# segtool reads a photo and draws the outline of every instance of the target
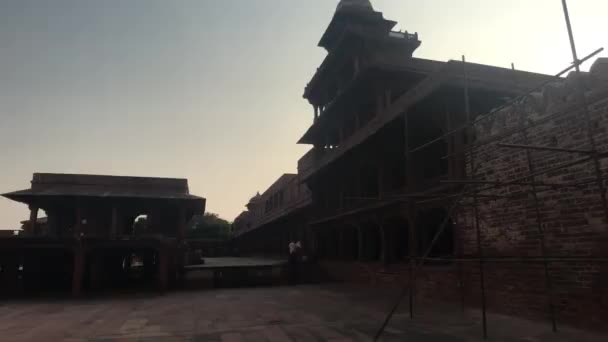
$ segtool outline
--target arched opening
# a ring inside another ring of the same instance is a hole
[[[329,245],[328,254],[331,259],[340,259],[339,235],[340,234],[339,229],[335,228],[336,227],[331,227],[328,231],[328,241]]]
[[[343,241],[344,247],[344,258],[347,260],[355,260],[358,258],[359,250],[358,252],[359,246],[359,239],[357,229],[355,226],[348,225],[343,228],[344,239]]]
[[[66,292],[70,289],[71,281],[72,256],[67,249],[53,248],[38,248],[34,254],[31,249],[25,249],[21,251],[8,251],[0,256],[1,271],[0,272],[0,289],[2,294],[13,295],[24,293],[33,294]]]
[[[448,173],[448,164],[447,159],[443,158],[448,152],[448,143],[444,138],[431,144],[425,148],[416,152],[413,159],[417,166],[415,168],[416,178],[422,180],[431,180]],[[409,132],[410,146],[415,147],[425,144],[443,135],[444,131],[435,120],[424,112],[420,112],[409,116]]]
[[[158,251],[148,248],[140,248],[130,249],[118,248],[110,251],[90,251],[86,256],[87,261],[84,272],[83,283],[84,288],[90,290],[96,290],[104,288],[125,289],[139,289],[153,286],[154,282],[158,275],[158,268],[159,256]]]
[[[399,216],[393,217],[386,220],[383,226],[385,233],[389,235],[387,240],[389,244],[388,249],[389,247],[388,254],[389,262],[397,262],[407,260],[410,251],[409,246],[409,225],[407,219]]]
[[[323,227],[318,229],[317,232],[317,241],[319,245],[319,257],[325,259],[329,257],[329,243],[327,233],[327,231]]]
[[[43,209],[37,209],[35,221],[32,227],[32,223],[29,219],[21,222],[21,227],[17,234],[19,234],[22,232],[26,232],[29,234],[38,236],[43,235],[48,235],[49,232],[48,227],[48,217],[46,211]]]
[[[446,222],[447,211],[443,208],[434,208],[419,213],[417,220],[417,231],[419,239],[419,253],[424,253],[429,247],[435,235],[441,228],[443,223],[447,222],[445,228],[439,236],[437,240],[433,245],[428,256],[435,257],[449,257],[454,255],[454,249],[455,245],[454,240],[455,236],[453,218],[448,218]]]
[[[124,226],[125,228],[123,234],[130,236],[136,236],[144,234],[147,232],[149,225],[149,217],[148,213],[142,212],[132,215],[128,215],[125,219],[126,221]]]
[[[360,226],[361,232],[360,238],[362,239],[362,249],[360,252],[360,259],[364,261],[376,261],[380,260],[381,255],[382,251],[382,239],[380,230],[379,226],[373,223],[367,223]]]
[[[361,196],[366,198],[371,197],[377,197],[379,192],[378,181],[378,168],[374,166],[370,165],[365,165],[361,167],[360,172]]]
[[[146,214],[139,214],[133,221],[131,228],[132,235],[141,235],[146,233],[148,226],[148,215]]]

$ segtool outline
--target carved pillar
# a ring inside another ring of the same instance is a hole
[[[182,207],[181,206],[178,210],[178,219],[177,226],[178,224],[177,231],[177,238],[180,243],[181,245],[181,243],[185,237],[186,225],[187,225],[186,218],[186,208]]]
[[[85,253],[84,248],[80,245],[73,248],[73,263],[72,286],[72,295],[75,297],[80,296],[82,290],[82,286],[85,266]]]
[[[417,237],[416,216],[416,212],[414,204],[409,204],[407,208],[408,233],[408,248],[410,257],[416,257],[418,254],[418,242]]]
[[[59,214],[57,210],[52,209],[48,209],[47,212],[47,228],[46,235],[55,237],[59,236]]]
[[[110,239],[117,239],[119,235],[119,215],[118,208],[113,206],[112,211],[111,225],[110,234]]]
[[[345,229],[343,228],[339,228],[338,231],[338,259],[343,260],[347,259],[346,258],[346,248]]]
[[[390,107],[392,100],[392,90],[391,88],[387,88],[385,91],[384,96],[385,94],[385,101],[384,108],[386,109]]]
[[[26,225],[26,235],[30,236],[37,235],[37,218],[39,210],[39,208],[35,206],[31,206],[29,207],[30,211],[30,215],[28,225]]]
[[[377,90],[376,93],[376,103],[375,114],[378,116],[382,115],[383,111],[383,105],[385,101],[384,98],[384,94]]]
[[[160,291],[165,291],[168,289],[169,281],[169,254],[167,249],[165,246],[161,246],[158,250],[159,261],[158,264],[158,286]]]
[[[415,179],[413,159],[412,153],[410,152],[409,139],[409,120],[408,113],[403,114],[404,122],[404,147],[406,159],[406,163],[405,167],[406,171],[406,186],[407,190],[411,192],[415,190]]]
[[[91,255],[89,267],[90,271],[89,273],[90,285],[91,289],[95,290],[103,288],[103,280],[104,276],[103,269],[103,264],[104,260],[103,255]]]
[[[311,227],[308,228],[309,239],[310,249],[311,253],[315,258],[319,256],[319,246],[318,237],[316,231]]]
[[[415,271],[417,263],[416,257],[418,256],[418,242],[417,237],[416,214],[416,209],[414,204],[409,203],[407,209],[408,233],[408,247],[410,259],[409,264],[409,283],[410,289],[409,293],[410,311],[410,317],[414,316],[413,315],[413,310],[414,302],[416,294],[416,281],[417,277]]]
[[[357,164],[356,167],[355,172],[356,170],[355,181],[355,197],[361,198],[362,196],[361,175],[361,169],[360,165]]]
[[[73,234],[74,238],[79,239],[84,232],[83,226],[84,224],[83,219],[84,221],[83,211],[82,207],[78,206],[76,209],[76,220],[74,229]]]
[[[377,175],[378,179],[377,180],[378,194],[378,198],[381,199],[383,198],[384,184],[384,170],[383,166],[381,162],[379,162],[377,168]]]
[[[357,226],[358,241],[358,245],[357,258],[360,261],[365,261],[367,252],[366,253],[365,247],[366,245],[364,239],[365,241],[365,233],[363,227],[359,226]]]
[[[385,266],[390,264],[392,260],[391,261],[392,250],[391,235],[390,228],[378,223],[378,228],[380,232],[381,244],[381,252],[380,254],[382,262]]]
[[[343,180],[340,180],[338,183],[338,188],[339,194],[338,192],[339,200],[339,209],[342,210],[344,209],[344,185]]]
[[[18,293],[20,289],[19,286],[19,269],[18,271],[19,265],[18,256],[9,254],[4,257],[2,266],[3,266],[2,290],[10,295]]]

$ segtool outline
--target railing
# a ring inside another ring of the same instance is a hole
[[[330,220],[333,218],[338,217],[377,205],[383,199],[377,196],[369,197],[350,197],[346,196],[343,200],[341,207],[337,206],[330,207],[318,208],[315,211],[315,217],[313,221],[325,221]],[[387,198],[385,199],[388,201],[391,199]]]
[[[318,161],[329,152],[326,150],[313,148],[306,153],[298,162],[298,173],[302,179],[307,178],[316,168]]]
[[[406,31],[404,32],[400,32],[393,31],[389,32],[389,37],[402,39],[411,40],[418,40],[418,35],[417,33],[411,34]]]
[[[250,226],[239,229],[234,231],[234,234],[238,236],[256,229],[289,214],[294,211],[298,209],[306,207],[312,203],[312,194],[308,191],[302,191],[299,196],[295,199],[291,201],[286,202],[282,207],[276,208],[266,213],[260,217],[254,218],[250,221]]]

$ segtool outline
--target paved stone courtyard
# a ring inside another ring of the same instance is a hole
[[[211,290],[171,293],[161,296],[150,295],[122,298],[110,298],[74,301],[56,300],[41,300],[0,304],[0,340],[5,342],[14,341],[62,341],[66,342],[103,341],[113,342],[124,341],[158,342],[197,341],[246,342],[331,341],[335,342],[370,341],[394,296],[390,293],[380,293],[338,285]],[[411,321],[405,311],[398,312],[386,331],[383,341],[480,341],[479,313],[473,311],[463,314],[459,311],[420,304],[416,319]],[[562,328],[558,335],[551,333],[547,324],[529,322],[498,315],[489,315],[490,341],[607,341],[604,337]]]

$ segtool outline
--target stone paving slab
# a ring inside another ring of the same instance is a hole
[[[15,302],[0,304],[0,342],[46,341],[83,342],[182,342],[259,342],[348,342],[371,341],[395,297],[390,293],[356,289],[341,285],[310,286],[215,290],[170,293],[166,295],[102,300]],[[407,312],[398,311],[385,331],[382,341],[461,342],[482,341],[479,311],[462,312],[448,307],[418,303],[415,319],[411,320]],[[547,323],[532,322],[506,316],[491,314],[489,318],[490,341],[522,341],[532,342],[555,341],[607,341],[608,337],[561,327],[558,334],[551,333]]]

